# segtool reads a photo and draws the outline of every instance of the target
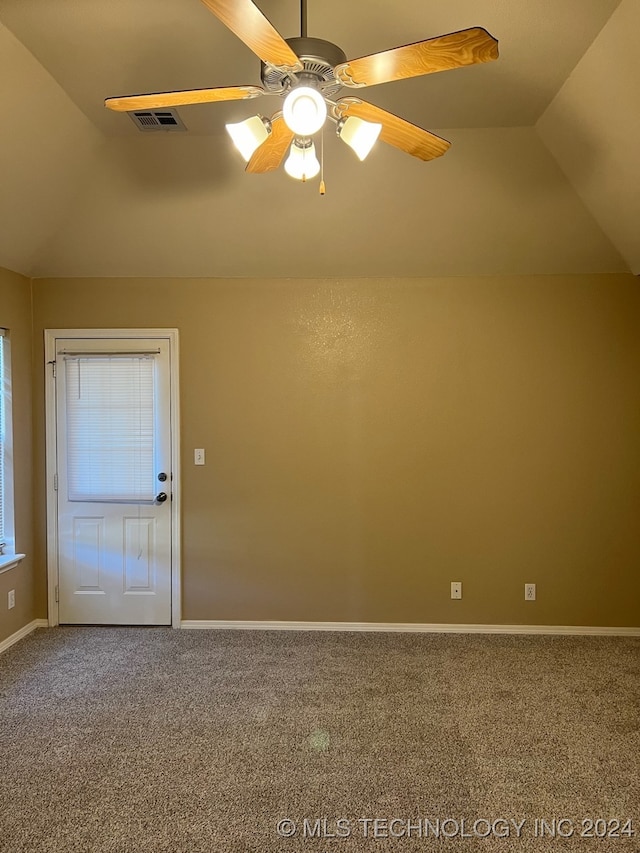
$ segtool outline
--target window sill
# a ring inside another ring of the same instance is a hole
[[[0,555],[0,574],[1,574],[15,567],[25,558],[26,554],[10,554],[8,555]]]

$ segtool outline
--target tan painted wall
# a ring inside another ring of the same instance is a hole
[[[0,575],[0,642],[35,619],[34,595],[33,479],[32,472],[32,400],[31,386],[32,364],[31,303],[31,285],[27,278],[0,267],[0,325],[9,329],[11,339],[14,453],[15,472],[14,483],[16,541],[17,552],[28,555],[18,566]],[[10,589],[16,589],[16,606],[10,612],[7,608],[7,594]]]
[[[640,373],[640,286],[632,275],[499,278],[316,280],[71,279],[34,281],[34,340],[40,348],[44,327],[179,327],[181,337],[184,619],[313,620],[609,625],[640,626],[640,440],[638,377]],[[39,550],[43,554],[42,442],[42,352],[35,351]],[[523,583],[538,583],[538,602],[524,603]],[[449,582],[463,581],[464,600],[450,601]],[[207,467],[193,466],[193,447],[207,448]],[[41,577],[39,615],[44,615],[44,581]]]

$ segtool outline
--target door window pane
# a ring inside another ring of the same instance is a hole
[[[155,409],[155,361],[151,356],[86,356],[65,358],[67,439],[67,466],[68,500],[73,501],[128,501],[153,500],[155,493],[154,415]]]

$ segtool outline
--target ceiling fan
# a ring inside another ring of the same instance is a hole
[[[334,43],[307,36],[306,0],[301,0],[301,36],[284,40],[252,0],[202,0],[205,6],[261,59],[261,86],[250,85],[189,90],[108,98],[105,103],[106,108],[123,112],[254,98],[263,95],[279,95],[284,99],[283,108],[269,119],[257,115],[238,123],[225,126],[247,163],[246,172],[263,173],[277,169],[288,152],[285,168],[288,174],[303,181],[315,177],[320,170],[312,137],[324,126],[327,117],[336,123],[338,136],[352,148],[362,161],[379,139],[424,161],[441,156],[451,147],[449,142],[393,114],[355,96],[335,97],[343,87],[356,90],[370,86],[498,59],[498,42],[482,27],[471,28],[351,60]]]

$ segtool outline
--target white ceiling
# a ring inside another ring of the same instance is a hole
[[[483,26],[500,40],[500,59],[496,62],[369,88],[365,98],[453,141],[447,155],[427,164],[380,143],[364,165],[331,133],[325,134],[326,197],[319,198],[316,185],[299,185],[281,172],[247,176],[224,131],[224,121],[275,111],[278,99],[185,107],[178,110],[189,131],[183,134],[141,134],[127,116],[103,109],[105,96],[259,82],[259,60],[197,0],[0,0],[0,97],[3,109],[0,264],[30,275],[315,276],[438,275],[640,271],[640,252],[634,227],[636,194],[628,189],[640,175],[633,151],[623,147],[621,161],[609,160],[603,187],[584,179],[584,170],[599,171],[589,162],[577,176],[571,166],[583,140],[582,126],[566,128],[566,110],[585,107],[593,75],[601,80],[601,103],[586,109],[604,147],[615,110],[617,135],[638,128],[640,69],[631,33],[640,25],[638,0],[399,0],[341,3],[336,0],[309,0],[309,34],[338,43],[350,58],[471,26]],[[258,5],[285,37],[299,34],[298,0],[258,0]],[[619,91],[623,89],[612,108],[605,92]],[[613,211],[622,193],[619,221]]]

